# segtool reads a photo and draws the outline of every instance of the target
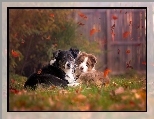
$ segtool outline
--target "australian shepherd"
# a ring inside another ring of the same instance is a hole
[[[95,68],[96,62],[97,64],[97,59],[94,55],[86,53],[87,52],[81,52],[77,58],[76,57],[76,62],[77,66],[76,73],[78,80],[77,78],[77,82],[84,83],[85,85],[85,83],[89,85],[90,84],[95,84],[100,86],[105,85],[109,83],[109,79],[108,76],[104,77],[104,73],[96,70]]]
[[[58,50],[53,53],[53,55],[54,59],[50,61],[50,64],[40,69],[39,72],[32,73],[32,75],[28,77],[28,78],[24,85],[25,89],[27,87],[32,87],[30,88],[34,89],[36,88],[38,84],[42,84],[43,83],[48,85],[52,85],[64,87],[71,86],[76,86],[80,84],[75,81],[76,80],[75,75],[75,59],[78,55],[80,50],[71,48],[68,50]]]

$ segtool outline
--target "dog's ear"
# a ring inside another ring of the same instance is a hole
[[[78,54],[80,53],[79,49],[75,48],[70,48],[69,52],[70,50],[72,54],[75,60],[76,57],[77,59]]]
[[[53,58],[59,57],[58,56],[58,54],[62,51],[60,49],[58,50],[53,52]]]
[[[97,63],[97,59],[94,55],[90,54],[88,55],[90,56],[88,56],[93,63],[96,64]]]

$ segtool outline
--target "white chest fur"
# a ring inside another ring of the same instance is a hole
[[[66,70],[65,71],[66,75],[65,79],[70,83],[73,83],[75,80],[73,73],[73,69],[68,69]]]
[[[78,83],[74,80],[76,80],[74,77],[74,73],[73,75],[74,70],[72,69],[69,69],[65,70],[66,75],[65,79],[70,83],[67,85],[72,87],[73,86],[77,86],[81,83]]]

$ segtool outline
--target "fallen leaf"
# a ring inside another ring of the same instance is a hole
[[[130,106],[135,106],[135,102],[133,101],[129,101]]]
[[[50,98],[49,97],[49,102],[50,106],[56,105],[55,104],[55,102]]]
[[[141,46],[141,43],[137,43],[136,46]]]
[[[124,93],[124,88],[122,87],[120,87],[113,92],[115,92],[115,96],[116,95]]]
[[[144,65],[146,65],[146,62],[144,61],[141,63]]]
[[[131,89],[133,90],[130,92],[135,93],[138,91],[136,89]]]
[[[129,97],[128,95],[126,96],[127,95],[123,96],[122,97],[121,96],[122,100],[126,100],[130,98]]]
[[[137,28],[138,29],[141,27],[138,25]]]
[[[114,15],[112,17],[113,21],[114,20],[118,19],[118,17]]]
[[[78,15],[82,18],[87,19],[87,16],[81,12],[78,12]]]
[[[104,72],[104,77],[106,77],[107,76],[110,71],[111,73],[111,70],[107,69],[105,69]]]
[[[19,92],[20,91],[13,88],[10,88],[9,90],[11,93],[18,94]]]
[[[120,53],[120,49],[118,49],[118,55]]]
[[[78,108],[81,112],[82,111],[86,111],[90,110],[90,104],[85,104],[87,105],[81,105],[83,106],[79,105]]]
[[[54,19],[54,14],[52,13],[51,12],[50,17],[53,17]]]
[[[115,24],[114,24],[111,26],[111,30],[113,30],[115,28]]]
[[[130,50],[126,50],[126,53],[129,54],[130,52]]]
[[[133,68],[130,64],[131,60],[128,62],[126,62],[126,68],[130,68],[133,69]]]
[[[100,31],[94,28],[90,30],[90,36],[91,36],[95,33]]]
[[[19,53],[16,51],[12,50],[11,52],[13,57],[19,57]]]
[[[132,23],[132,21],[129,21],[129,27]]]
[[[127,31],[123,33],[123,38],[127,38],[129,36],[130,32]]]
[[[86,25],[80,22],[78,22],[78,25],[82,25],[80,26]]]
[[[74,91],[79,94],[80,92],[81,94],[82,88],[81,86]]]
[[[84,101],[88,98],[84,95],[82,94],[80,94],[75,97],[75,101]]]
[[[68,94],[68,91],[66,90],[61,90],[60,89],[59,94]]]
[[[140,99],[142,97],[137,93],[135,93],[135,97],[136,99]]]

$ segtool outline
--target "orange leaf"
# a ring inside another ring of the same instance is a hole
[[[87,19],[87,16],[84,14],[80,12],[78,12],[78,15],[83,18],[86,19]]]
[[[135,102],[134,101],[130,101],[129,103],[131,106],[135,106]]]
[[[111,73],[111,70],[107,69],[105,69],[104,73],[104,77],[106,77],[107,76],[110,71]]]
[[[120,53],[120,49],[118,49],[118,55]]]
[[[84,25],[86,25],[80,22],[78,22],[78,25],[82,25],[80,26]]]
[[[19,57],[19,53],[13,50],[11,52],[13,57]]]
[[[113,14],[112,19],[114,19],[114,20],[118,19],[118,17],[114,15]]]
[[[141,63],[144,65],[146,65],[146,62],[144,61]]]
[[[87,99],[88,98],[84,95],[81,94],[77,95],[75,99],[77,100],[75,101],[81,101],[81,102]]]
[[[96,29],[91,29],[90,32],[90,36],[92,36],[96,31]]]
[[[51,36],[50,38],[50,35],[45,39],[50,40]]]
[[[79,94],[80,92],[81,94],[82,88],[80,87],[74,91]]]
[[[8,90],[12,93],[17,94],[20,92],[18,90],[11,88]]]
[[[50,17],[53,17],[54,19],[54,14],[52,13],[51,12]]]
[[[130,50],[126,50],[126,53],[129,54],[130,52]]]
[[[123,38],[127,38],[129,36],[130,32],[127,31],[123,33]]]

